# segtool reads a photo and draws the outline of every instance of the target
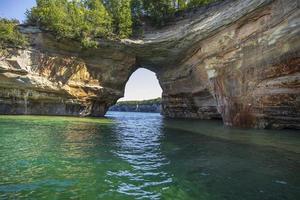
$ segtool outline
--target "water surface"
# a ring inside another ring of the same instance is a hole
[[[298,132],[286,130],[280,131],[265,131],[224,128],[220,122],[216,121],[165,120],[159,114],[139,113],[124,113],[112,112],[107,115],[108,119],[100,119],[61,117],[22,116],[0,116],[0,199],[121,199],[174,199],[217,200],[221,199],[236,200],[279,200],[300,199],[300,141]]]

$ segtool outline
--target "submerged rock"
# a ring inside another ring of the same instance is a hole
[[[139,40],[124,40],[119,42],[107,41],[99,41],[100,49],[82,49],[78,43],[69,41],[56,41],[51,34],[39,30],[35,27],[21,27],[21,31],[30,37],[31,45],[25,49],[7,49],[8,55],[0,58],[0,114],[35,114],[60,115],[103,116],[110,106],[123,96],[125,84],[132,73],[139,67],[150,69],[156,73],[163,90],[162,108],[165,116],[173,118],[190,118],[205,119],[222,118],[226,126],[266,128],[300,128],[300,54],[300,20],[299,1],[289,0],[236,0],[224,2],[203,8],[155,32],[146,32],[143,38]]]

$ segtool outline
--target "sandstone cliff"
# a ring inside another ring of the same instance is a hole
[[[99,116],[103,116],[109,107],[115,103],[123,95],[126,82],[132,73],[139,67],[148,68],[156,73],[163,90],[163,112],[166,117],[195,118],[203,119],[222,118],[226,125],[233,126],[264,128],[300,128],[300,17],[299,0],[237,0],[227,1],[201,9],[162,29],[154,32],[146,32],[144,37],[139,40],[124,40],[120,42],[99,41],[101,48],[94,50],[81,49],[77,42],[67,41],[55,41],[49,33],[42,32],[35,27],[21,27],[21,31],[29,36],[31,41],[31,47],[24,49],[8,49],[9,55],[0,59],[0,114],[37,114]]]

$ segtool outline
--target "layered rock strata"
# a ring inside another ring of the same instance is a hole
[[[40,32],[30,33],[32,46],[26,49],[7,49],[8,55],[0,59],[0,114],[26,114],[49,115],[103,116],[106,113],[107,109],[117,101],[123,94],[124,87],[135,65],[135,57],[126,53],[112,50],[110,48],[98,50],[94,50],[82,52],[78,44],[66,42],[66,44],[56,42],[50,35]],[[33,31],[32,27],[27,27],[24,31]]]
[[[0,114],[42,114],[67,115],[103,116],[109,107],[115,103],[117,99],[123,96],[126,82],[132,73],[139,67],[150,69],[156,73],[163,90],[163,100],[162,105],[164,116],[174,118],[192,118],[203,119],[222,118],[225,125],[240,127],[273,128],[300,128],[300,12],[298,0],[236,0],[226,1],[203,8],[194,13],[187,13],[186,16],[164,28],[151,33],[147,32],[141,40],[124,40],[120,42],[99,41],[100,48],[96,50],[88,50],[82,49],[75,42],[67,41],[55,41],[50,34],[40,31],[34,27],[24,27],[20,30],[31,38],[31,47],[22,50],[8,49],[10,54],[0,60]]]

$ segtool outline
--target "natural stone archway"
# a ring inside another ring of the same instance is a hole
[[[221,117],[226,125],[265,128],[300,128],[300,105],[299,101],[300,87],[300,27],[299,20],[300,16],[299,1],[291,0],[230,0],[202,9],[183,18],[156,32],[146,33],[142,40],[124,40],[120,42],[99,41],[100,48],[96,50],[82,50],[77,42],[65,41],[56,42],[52,35],[41,31],[34,27],[21,27],[21,31],[31,37],[31,47],[24,50],[8,49],[12,54],[0,60],[0,114],[42,114],[103,116],[108,108],[123,96],[125,84],[132,73],[139,67],[147,68],[156,73],[163,91],[163,107],[165,116],[172,117],[210,119]]]
[[[153,71],[143,68],[138,68],[137,70],[133,72],[126,84],[124,92],[124,97],[118,100],[119,101],[138,101],[149,100],[159,98],[161,98],[162,94],[162,90],[156,75]]]

